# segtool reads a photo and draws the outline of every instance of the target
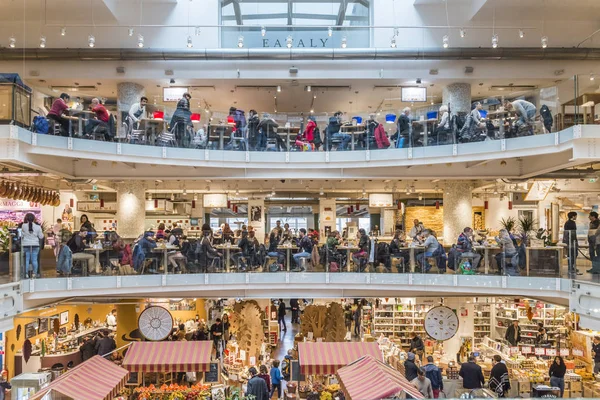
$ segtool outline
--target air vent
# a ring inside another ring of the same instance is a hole
[[[429,74],[432,75],[438,75],[439,72],[438,69],[430,69]]]
[[[474,68],[470,66],[466,66],[464,70],[464,73],[467,74],[472,74],[474,72]]]
[[[168,76],[172,76],[174,75],[174,71],[172,70],[165,70],[165,75]]]
[[[125,74],[125,67],[119,66],[120,67],[116,67],[116,72],[119,74]]]

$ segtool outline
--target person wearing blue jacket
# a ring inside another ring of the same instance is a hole
[[[434,364],[434,360],[432,356],[428,356],[427,359],[428,363],[421,368],[425,371],[425,375],[431,382],[433,393],[434,398],[438,398],[440,391],[443,391],[443,380],[441,372],[439,368]]]
[[[271,383],[271,389],[270,398],[272,398],[276,388],[277,389],[278,399],[282,399],[282,391],[281,384],[283,377],[279,368],[280,362],[279,360],[273,360],[272,367],[270,371]]]

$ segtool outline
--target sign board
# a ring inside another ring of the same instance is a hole
[[[521,349],[521,353],[524,354],[531,354],[532,352],[532,348],[529,346],[523,346]]]
[[[290,368],[291,380],[297,382],[304,381],[306,380],[305,376],[301,374],[299,360],[292,360],[291,363]]]
[[[424,87],[401,87],[401,102],[427,102],[427,89]]]
[[[369,207],[374,207],[378,208],[387,207],[393,207],[393,195],[390,193],[370,193],[369,196]]]
[[[510,351],[511,355],[518,354],[519,352],[519,347],[510,347]]]
[[[570,354],[569,349],[567,348],[561,348],[560,351],[560,355],[564,357],[568,357]]]
[[[218,383],[219,381],[219,363],[217,362],[211,362],[210,365],[210,370],[205,372],[204,377],[204,382],[207,383]]]
[[[176,102],[183,97],[183,94],[189,91],[189,88],[185,87],[164,87],[163,90],[163,102]]]
[[[546,349],[542,348],[535,348],[535,355],[540,355],[542,356],[546,354]]]
[[[206,208],[223,208],[227,207],[227,195],[223,193],[211,193],[203,195],[203,206]]]
[[[31,322],[33,323],[26,324],[24,328],[25,328],[25,339],[29,339],[37,335],[37,322]]]
[[[49,322],[48,318],[40,318],[38,321],[38,331],[39,333],[43,333],[48,331]]]
[[[557,351],[556,349],[552,349],[548,348],[547,350],[546,348],[546,356],[555,356],[557,355]]]

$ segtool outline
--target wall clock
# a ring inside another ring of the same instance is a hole
[[[153,341],[158,341],[166,339],[173,328],[173,317],[167,309],[157,306],[151,306],[142,311],[138,319],[138,327],[143,336],[147,339]]]
[[[427,334],[435,340],[444,341],[450,339],[457,333],[459,325],[459,321],[455,312],[447,306],[437,306],[428,311],[424,320],[424,327]]]

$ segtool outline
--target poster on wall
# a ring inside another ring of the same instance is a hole
[[[65,204],[61,215],[62,225],[64,229],[69,229],[67,230],[73,231],[74,227],[74,220],[72,208],[68,205],[70,204]]]
[[[41,222],[42,220],[41,205],[38,203],[21,200],[15,200],[3,198],[0,198],[0,226],[13,227],[23,222],[26,214],[30,213],[34,214],[36,221]]]
[[[258,205],[254,206],[253,205],[250,209],[251,214],[250,217],[250,221],[253,222],[258,222],[258,223],[262,222],[262,206]]]
[[[570,335],[570,340],[572,352],[573,355],[587,363],[592,363],[591,340],[591,336],[578,332],[574,331]]]
[[[262,200],[248,200],[248,217],[249,225],[253,227],[256,233],[256,237],[261,241],[263,240],[265,234],[264,201]]]

